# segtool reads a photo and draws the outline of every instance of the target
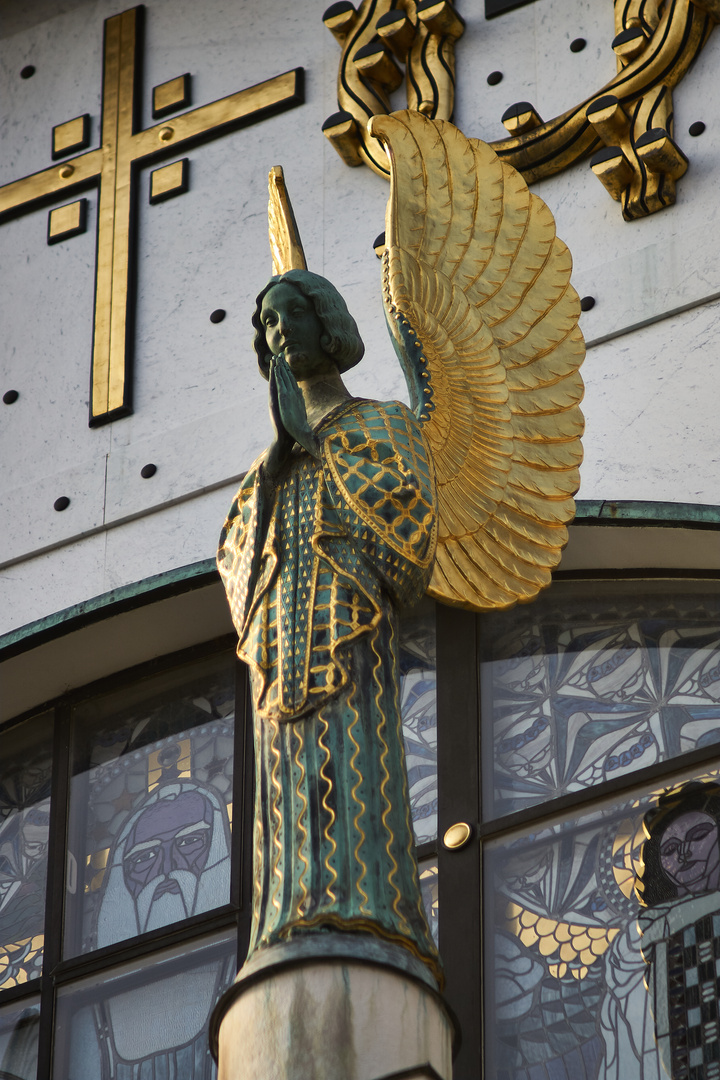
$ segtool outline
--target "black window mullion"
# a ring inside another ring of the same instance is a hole
[[[477,622],[474,614],[437,605],[438,796],[438,865],[439,945],[446,976],[446,1000],[460,1023],[462,1040],[454,1065],[454,1080],[477,1080],[482,1073],[481,1055],[480,848],[477,828],[479,820],[479,738],[477,648]],[[472,838],[460,849],[448,850],[441,839],[449,827],[461,820],[472,826]]]
[[[69,802],[70,742],[70,707],[61,703],[55,710],[53,740],[53,763],[50,814],[45,916],[43,970],[41,992],[41,1009],[39,1033],[38,1080],[47,1080],[51,1077],[55,1005],[54,970],[62,958],[63,916],[65,885],[65,859]]]
[[[73,803],[73,811],[72,818],[68,820],[68,826],[65,838],[66,854],[66,879],[63,884],[63,895],[66,900],[69,892],[67,876],[70,868],[70,855],[75,861],[76,878],[74,895],[82,894],[85,886],[87,868],[84,852],[84,839],[87,827],[87,819],[90,803],[89,762],[80,767],[76,759],[78,735],[70,726],[70,744],[69,765],[70,769],[68,791],[68,816],[71,798]],[[60,960],[64,956],[74,956],[82,952],[82,905],[76,902],[68,905],[63,920],[63,936]]]

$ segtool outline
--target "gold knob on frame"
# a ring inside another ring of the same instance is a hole
[[[465,822],[457,822],[445,831],[443,838],[443,843],[446,848],[453,850],[458,850],[466,845],[472,836],[473,830],[471,825]]]
[[[165,126],[159,130],[158,135],[160,141],[167,142],[173,138],[174,134],[174,130],[170,126]]]
[[[74,172],[74,166],[68,164],[62,165],[59,170],[59,174],[61,178],[66,179],[72,176]]]

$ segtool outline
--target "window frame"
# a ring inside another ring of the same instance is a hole
[[[483,949],[483,866],[485,843],[508,836],[531,823],[540,827],[558,817],[589,810],[608,799],[675,776],[720,761],[720,744],[716,743],[687,752],[588,788],[484,821],[482,812],[480,663],[484,616],[437,604],[438,751],[439,814],[438,821],[439,947],[447,979],[446,1000],[460,1023],[462,1036],[453,1071],[454,1080],[475,1080],[486,1076],[484,1045],[485,1010],[483,979],[486,958]],[[671,581],[697,583],[699,591],[706,582],[720,580],[720,572],[713,570],[580,570],[554,573],[552,584],[563,581],[593,583]],[[447,849],[442,839],[447,829],[460,821],[470,824],[473,833],[463,848]]]
[[[236,648],[236,635],[229,634],[147,661],[80,687],[5,722],[0,728],[0,739],[19,725],[32,722],[34,718],[53,713],[53,763],[51,788],[42,975],[21,985],[0,991],[0,1007],[19,1003],[40,993],[40,1018],[38,1034],[38,1080],[52,1077],[57,991],[75,981],[220,930],[234,928],[237,936],[237,967],[246,956],[250,933],[252,886],[253,751],[252,742],[252,716],[247,667],[235,657],[235,737],[233,767],[233,816],[230,901],[225,905],[131,939],[73,957],[63,958],[66,858],[69,820],[72,761],[71,730],[73,709],[81,703],[125,687],[131,681],[139,683],[162,673],[180,670],[186,665]]]
[[[434,607],[437,638],[437,718],[438,838],[415,846],[419,863],[434,857],[438,864],[439,944],[446,975],[446,1001],[461,1025],[462,1038],[454,1069],[455,1080],[474,1080],[485,1075],[483,1055],[483,853],[486,842],[501,838],[531,823],[540,825],[559,815],[586,810],[602,800],[720,760],[720,746],[715,743],[584,789],[485,822],[482,818],[480,653],[484,616],[438,604]],[[38,1080],[51,1077],[57,990],[73,981],[221,929],[236,927],[238,967],[245,958],[250,932],[252,893],[252,830],[254,790],[253,730],[249,683],[246,666],[235,659],[236,727],[233,785],[233,835],[230,903],[224,906],[130,940],[67,959],[62,958],[66,852],[72,760],[70,734],[74,706],[127,685],[129,679],[139,681],[235,647],[235,634],[224,635],[113,673],[36,706],[0,725],[0,737],[20,725],[53,710],[53,762],[45,916],[45,949],[42,976],[17,987],[0,990],[0,1006],[17,1004],[40,993]],[[589,582],[628,581],[651,583],[655,580],[684,582],[701,590],[705,582],[720,580],[720,570],[577,570],[554,573],[553,581]],[[461,849],[449,850],[441,841],[445,831],[459,820],[471,824],[472,837]]]

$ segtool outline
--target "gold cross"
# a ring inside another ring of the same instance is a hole
[[[0,188],[0,222],[67,193],[73,193],[94,183],[100,186],[99,200],[94,335],[89,426],[94,426],[128,415],[131,411],[130,342],[127,319],[130,287],[134,173],[138,166],[177,154],[180,149],[303,103],[302,68],[295,69],[140,131],[136,131],[136,116],[139,97],[139,23],[137,7],[105,20],[101,146]]]

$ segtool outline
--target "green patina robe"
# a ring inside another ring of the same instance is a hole
[[[438,972],[437,954],[426,923],[415,862],[400,718],[397,607],[421,598],[432,572],[436,534],[435,490],[429,453],[419,422],[402,403],[352,400],[327,416],[316,431],[321,448],[320,461],[298,447],[275,489],[272,505],[264,505],[261,461],[256,463],[243,481],[222,532],[218,561],[239,638],[238,655],[250,666],[255,726],[256,778],[253,927],[250,952],[322,928],[370,932],[405,946]]]

